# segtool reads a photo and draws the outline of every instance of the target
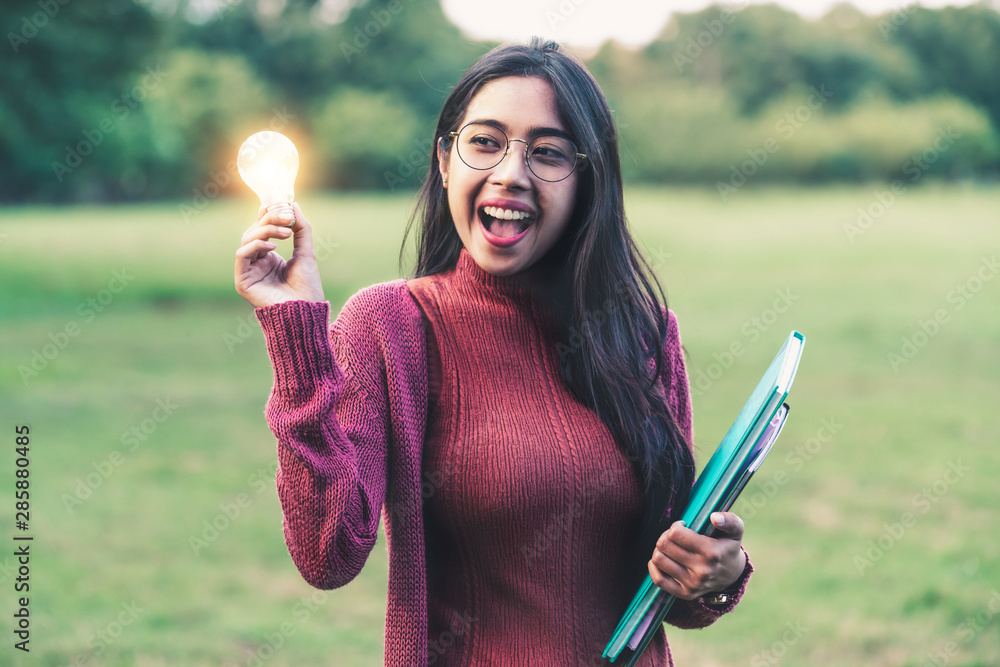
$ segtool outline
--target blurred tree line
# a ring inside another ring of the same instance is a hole
[[[234,167],[235,151],[246,136],[265,127],[286,132],[299,147],[303,160],[299,182],[304,187],[391,189],[417,187],[426,170],[435,120],[446,95],[465,69],[492,44],[469,42],[432,0],[107,0],[96,4],[63,0],[16,1],[0,6],[6,44],[0,50],[0,201],[93,201],[172,198],[190,201],[194,209],[226,191],[243,191]],[[694,182],[712,184],[726,197],[749,180],[811,182],[938,178],[996,178],[1000,170],[1000,13],[984,4],[935,10],[912,6],[873,18],[843,4],[816,21],[773,6],[714,6],[697,13],[675,14],[656,40],[638,51],[606,43],[587,63],[609,96],[622,135],[624,169],[629,182]]]

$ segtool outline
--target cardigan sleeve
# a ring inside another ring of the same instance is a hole
[[[664,346],[663,368],[669,373],[669,379],[664,379],[669,404],[681,431],[691,446],[693,446],[693,419],[690,389],[679,331],[675,315],[672,311],[667,311],[668,315],[667,333]],[[739,579],[723,592],[731,595],[726,605],[714,606],[706,605],[699,599],[689,601],[678,599],[667,614],[665,621],[677,627],[687,629],[705,627],[715,622],[720,616],[733,610],[743,593],[753,568],[747,556],[746,565]]]
[[[422,434],[424,417],[419,402],[399,397],[399,376],[414,366],[406,361],[422,357],[423,336],[393,330],[402,282],[377,285],[361,290],[348,301],[333,326],[328,324],[329,304],[294,300],[256,309],[274,371],[274,385],[265,410],[267,422],[277,439],[278,467],[275,480],[283,514],[283,534],[292,559],[304,579],[316,588],[333,589],[349,583],[361,570],[375,544],[389,479],[389,446],[398,427]],[[426,379],[416,378],[417,387]]]

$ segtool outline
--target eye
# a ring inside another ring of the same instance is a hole
[[[467,142],[469,146],[478,150],[501,150],[500,140],[494,136],[485,134],[477,134],[470,137]]]
[[[547,146],[540,146],[535,148],[532,154],[541,157],[550,157],[552,158],[565,157],[565,153],[555,148]]]
[[[541,137],[532,143],[530,158],[552,163],[569,161],[571,155],[576,154],[564,139],[557,137]]]

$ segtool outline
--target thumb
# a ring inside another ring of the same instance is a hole
[[[717,531],[717,535],[728,537],[729,539],[741,540],[744,532],[744,525],[742,519],[732,512],[714,512],[710,517],[711,522]]]
[[[302,213],[298,203],[293,202],[292,206],[295,218],[291,227],[293,234],[293,253],[298,254],[307,253],[311,255],[314,253],[313,249],[312,226]]]

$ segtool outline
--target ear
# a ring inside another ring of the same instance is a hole
[[[443,181],[447,182],[448,173],[450,161],[450,150],[445,147],[445,141],[444,137],[440,137],[438,140],[437,146],[439,169]]]

